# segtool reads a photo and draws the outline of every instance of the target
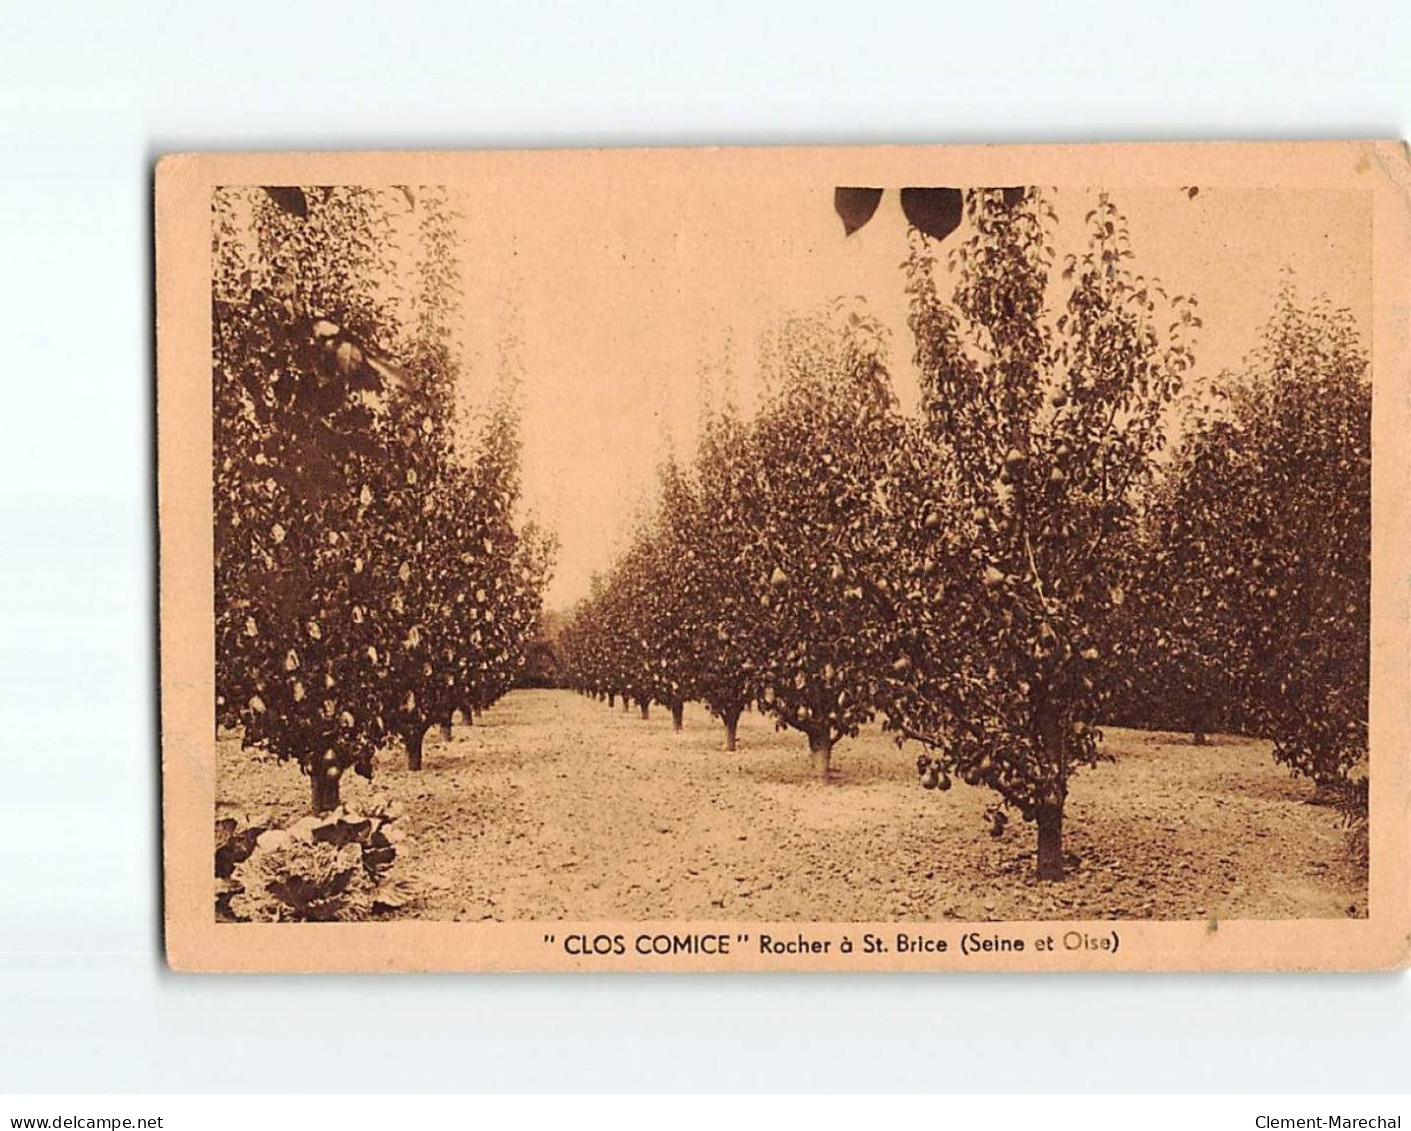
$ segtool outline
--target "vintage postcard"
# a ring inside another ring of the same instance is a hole
[[[156,168],[161,666],[166,948],[171,966],[188,971],[835,971],[1388,969],[1411,961],[1411,765],[1408,761],[1411,363],[1411,164],[1400,142],[1347,143],[174,155]]]

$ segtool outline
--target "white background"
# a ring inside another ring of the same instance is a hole
[[[0,5],[0,785],[0,1089],[15,1091],[614,1089],[830,1089],[1375,1091],[1411,1088],[1411,980],[1404,976],[1126,977],[174,977],[159,955],[158,754],[155,729],[150,168],[162,151],[204,148],[1081,140],[1405,135],[1411,115],[1411,9],[1403,3],[973,3],[613,4],[584,5],[302,2],[125,6],[34,1]]]

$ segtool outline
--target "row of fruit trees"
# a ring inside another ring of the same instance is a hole
[[[1300,301],[1289,283],[1240,372],[1195,379],[1196,303],[1135,272],[1128,224],[1106,194],[1086,216],[1084,249],[1059,258],[1053,196],[1037,189],[973,190],[963,194],[964,233],[938,265],[939,243],[914,229],[904,273],[922,402],[919,415],[898,410],[883,331],[863,310],[843,304],[785,321],[760,355],[765,401],[748,420],[728,401],[711,410],[692,460],[663,467],[656,508],[562,633],[560,662],[574,688],[609,702],[667,705],[679,726],[684,703],[698,700],[723,723],[727,748],[748,705],[806,737],[814,766],[826,778],[834,745],[874,719],[919,747],[922,784],[946,791],[954,778],[995,792],[989,817],[998,833],[1014,812],[1036,825],[1038,877],[1061,877],[1063,811],[1073,775],[1102,759],[1101,722],[1191,730],[1234,725],[1272,739],[1276,759],[1325,786],[1343,782],[1366,754],[1370,583],[1370,373],[1350,313]]]
[[[213,329],[216,685],[217,726],[238,727],[245,745],[297,763],[309,780],[312,811],[319,815],[338,808],[341,778],[349,769],[371,778],[374,755],[397,738],[418,770],[428,729],[484,710],[512,687],[538,625],[553,548],[551,539],[514,516],[519,495],[519,408],[512,366],[502,375],[486,410],[473,419],[457,406],[461,369],[452,328],[462,303],[454,215],[439,188],[253,188],[218,189],[213,200]]]

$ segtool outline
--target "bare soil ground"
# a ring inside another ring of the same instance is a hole
[[[1015,818],[1002,838],[992,838],[981,813],[996,795],[958,783],[947,793],[919,788],[914,754],[874,727],[834,750],[834,778],[826,784],[811,776],[805,738],[751,712],[741,720],[738,753],[723,752],[723,729],[697,704],[687,707],[685,731],[673,734],[668,711],[654,707],[648,721],[567,692],[522,690],[507,697],[473,726],[457,727],[449,744],[429,736],[423,771],[409,772],[400,750],[381,754],[372,784],[348,774],[343,798],[354,805],[374,794],[401,799],[408,811],[400,869],[430,885],[421,919],[493,919],[921,921],[1104,918],[1331,918],[1366,915],[1366,875],[1348,862],[1344,831],[1334,810],[1308,804],[1313,788],[1274,764],[1268,742],[1222,736],[1196,747],[1188,736],[1110,729],[1104,747],[1117,759],[1082,773],[1072,784],[1064,832],[1070,875],[1060,884],[1033,883],[1033,828]],[[255,757],[230,737],[220,743],[217,813],[271,814],[283,823],[308,810],[308,783],[294,766]]]

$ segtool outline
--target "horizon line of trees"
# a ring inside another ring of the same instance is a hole
[[[948,248],[943,287],[937,242],[913,230],[905,277],[922,402],[919,418],[899,412],[886,365],[885,332],[861,309],[844,305],[785,321],[761,351],[764,404],[748,422],[728,399],[707,417],[692,461],[662,467],[657,507],[559,635],[559,663],[568,686],[611,703],[667,706],[679,730],[684,703],[698,700],[723,724],[726,749],[734,749],[739,716],[748,705],[806,738],[815,770],[826,778],[835,744],[877,717],[898,739],[918,742],[921,785],[945,791],[955,778],[997,794],[987,814],[998,836],[1014,812],[1037,827],[1037,876],[1061,877],[1063,808],[1072,776],[1102,758],[1099,725],[1117,718],[1204,733],[1229,719],[1273,740],[1276,759],[1323,786],[1342,782],[1366,754],[1370,602],[1370,385],[1367,356],[1350,313],[1300,301],[1287,282],[1258,344],[1238,373],[1224,374],[1192,398],[1197,303],[1136,272],[1126,220],[1106,193],[1084,219],[1085,247],[1060,261],[1053,248],[1058,219],[1045,191],[1010,189],[956,191],[968,227]]]

